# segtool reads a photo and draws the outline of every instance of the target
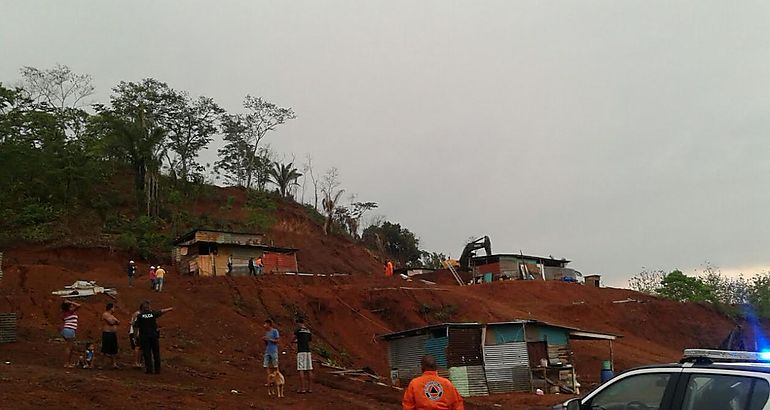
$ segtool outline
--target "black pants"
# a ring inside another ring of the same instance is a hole
[[[160,373],[160,366],[159,339],[156,337],[140,337],[140,343],[145,365],[146,373]]]
[[[256,276],[256,267],[250,265],[249,268],[249,272],[250,276]]]

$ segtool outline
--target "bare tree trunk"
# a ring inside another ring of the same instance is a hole
[[[145,175],[145,182],[144,186],[146,205],[146,216],[157,217],[159,214],[159,199],[158,178],[158,174],[155,172],[147,172]]]

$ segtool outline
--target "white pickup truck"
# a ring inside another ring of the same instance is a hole
[[[640,367],[619,374],[584,397],[572,399],[552,409],[556,410],[770,410],[770,352],[744,352],[698,349],[686,349],[681,363]]]

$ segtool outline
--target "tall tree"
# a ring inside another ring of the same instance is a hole
[[[77,74],[65,65],[58,64],[52,68],[43,70],[25,65],[20,71],[22,78],[22,88],[26,97],[35,102],[47,104],[54,108],[60,109],[71,108],[81,108],[85,103],[85,99],[94,93],[91,74]]]
[[[245,178],[245,183],[241,184],[250,189],[264,164],[260,160],[260,143],[268,133],[287,121],[296,118],[295,114],[291,108],[280,107],[259,97],[247,95],[244,100],[243,106],[246,112],[242,114],[229,115],[223,122],[226,145],[219,152],[221,158],[216,165],[232,180],[239,180],[241,176]],[[237,153],[241,158],[232,158]],[[265,186],[259,186],[261,190]],[[272,164],[267,164],[269,168]]]
[[[313,163],[313,159],[311,154],[307,154],[303,166],[303,170],[302,197],[302,201],[304,204],[305,187],[306,181],[308,176],[310,176],[313,186],[314,200],[313,205],[314,209],[318,210],[319,186],[319,182],[314,173]]]
[[[303,175],[294,167],[293,162],[291,162],[284,164],[278,162],[274,162],[272,167],[269,173],[270,177],[270,181],[278,187],[280,195],[283,197],[287,197],[290,189],[293,185],[297,185],[297,179]]]
[[[129,162],[135,174],[135,188],[140,211],[145,210],[149,216],[156,216],[159,211],[159,178],[162,161],[168,148],[166,144],[170,120],[184,103],[184,96],[172,89],[166,83],[150,78],[137,82],[129,82],[121,81],[113,90],[109,107],[99,105],[95,106],[99,115],[94,122],[94,129],[101,133],[104,137],[106,151],[112,155],[123,155]]]
[[[219,159],[215,164],[217,173],[233,184],[249,188],[255,187],[262,191],[269,180],[269,172],[272,167],[273,152],[266,146],[259,147],[258,151],[253,151],[253,146],[248,139],[248,132],[249,126],[243,114],[227,114],[222,117],[222,129],[225,145],[218,150]]]
[[[157,216],[159,212],[158,189],[158,182],[157,177],[161,160],[158,154],[158,148],[166,138],[165,131],[148,120],[142,111],[137,111],[134,118],[128,118],[109,110],[104,110],[92,119],[92,128],[94,133],[99,135],[103,143],[104,152],[112,159],[118,161],[126,161],[131,167],[134,173],[134,184],[138,210],[150,216]]]
[[[212,141],[214,135],[218,130],[217,123],[224,110],[217,105],[212,98],[201,96],[193,101],[186,93],[182,93],[180,98],[174,99],[177,104],[175,108],[164,121],[165,125],[168,129],[168,139],[166,146],[165,154],[169,170],[172,176],[186,182],[200,177],[205,167],[197,161],[198,153]]]
[[[21,91],[22,95],[36,105],[39,110],[44,110],[55,117],[59,128],[67,139],[75,139],[80,137],[84,131],[87,115],[83,109],[87,98],[93,94],[94,88],[91,75],[74,73],[67,65],[58,64],[51,69],[40,69],[28,66],[23,67],[20,71],[21,77]]]
[[[321,190],[323,197],[322,202],[322,206],[326,214],[326,218],[323,229],[327,236],[335,216],[335,212],[338,203],[345,190],[339,189],[340,184],[339,179],[339,170],[335,167],[331,167],[326,173],[322,179]]]
[[[397,223],[393,223],[386,221],[379,225],[373,225],[366,228],[362,235],[363,242],[371,249],[380,250],[384,251],[386,257],[393,259],[401,266],[415,266],[420,264],[421,252],[419,248],[419,240],[411,231]]]
[[[351,196],[352,203],[348,206],[338,206],[335,212],[336,218],[339,223],[345,227],[353,239],[359,239],[360,221],[364,214],[368,211],[377,208],[378,204],[375,202],[365,202],[355,201],[355,194]]]

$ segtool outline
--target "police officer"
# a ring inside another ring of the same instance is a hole
[[[151,310],[150,301],[144,301],[141,305],[139,314],[136,319],[136,324],[139,334],[139,338],[146,370],[146,374],[160,374],[159,334],[156,319],[165,313],[174,309],[172,307],[159,310]]]

